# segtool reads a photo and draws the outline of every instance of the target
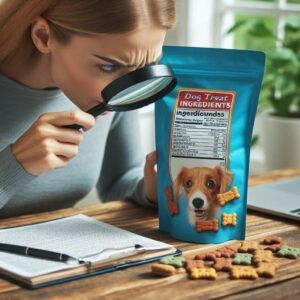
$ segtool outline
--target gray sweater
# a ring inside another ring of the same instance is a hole
[[[54,169],[37,176],[29,174],[16,159],[11,151],[11,146],[37,119],[40,115],[46,112],[56,112],[80,108],[74,104],[59,90],[40,90],[27,87],[5,76],[0,73],[0,102],[1,106],[0,113],[0,217],[7,217],[71,207],[90,192],[94,186],[103,202],[119,199],[131,199],[144,206],[155,206],[146,199],[144,188],[143,170],[145,158],[142,152],[137,111],[123,112],[110,112],[109,114],[97,117],[96,125],[87,132],[83,132],[84,137],[79,147],[79,154],[69,161],[66,167],[58,169]]]

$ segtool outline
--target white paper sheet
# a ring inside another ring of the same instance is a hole
[[[172,245],[153,240],[130,232],[100,221],[98,221],[87,216],[80,214],[74,216],[51,221],[32,225],[0,230],[0,242],[7,243],[53,251],[63,253],[77,258],[97,253],[108,248],[121,248],[134,246],[134,244],[139,244],[143,246],[147,249],[171,249]],[[0,250],[0,268],[7,270],[25,277],[32,277],[56,271],[70,268],[74,268],[74,265],[26,256],[7,253]],[[116,251],[112,250],[106,251],[100,255],[94,257],[94,260],[104,259],[114,254],[122,252],[132,252],[132,248]]]

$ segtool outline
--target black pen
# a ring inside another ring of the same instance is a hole
[[[78,259],[73,257],[66,254],[41,249],[23,246],[10,244],[0,243],[0,251],[4,251],[10,253],[19,254],[40,258],[53,260],[55,261],[66,262],[70,260],[75,260],[79,262],[80,263],[84,263],[84,261]]]
[[[77,258],[70,256],[69,255],[57,252],[24,246],[1,243],[0,244],[0,251],[4,251],[10,253],[18,254],[35,257],[40,258],[48,259],[61,262],[74,261],[74,260],[82,264],[87,262],[84,258],[92,256],[101,254],[103,252],[110,250],[123,250],[128,248],[132,248],[132,247],[132,246],[121,248],[108,248],[101,251],[100,252],[89,255],[83,258]],[[140,249],[144,247],[138,244],[135,244],[133,247],[134,249]]]

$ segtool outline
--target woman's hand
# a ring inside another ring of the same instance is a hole
[[[157,172],[155,167],[157,163],[157,155],[156,151],[154,151],[147,154],[144,169],[144,177],[145,191],[147,198],[151,201],[155,203],[157,203]]]
[[[33,175],[39,175],[51,169],[61,168],[66,166],[70,160],[78,154],[78,148],[83,138],[83,133],[76,129],[63,128],[64,125],[78,124],[82,126],[84,131],[91,129],[95,124],[95,118],[91,115],[80,110],[74,110],[70,111],[43,113],[33,124],[12,146],[12,152],[13,154],[26,171]]]

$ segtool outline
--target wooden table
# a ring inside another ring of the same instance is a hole
[[[4,280],[0,279],[0,299],[100,299],[132,298],[137,299],[173,299],[213,299],[217,298],[236,299],[277,299],[281,298],[288,299],[300,299],[300,260],[280,259],[281,263],[275,278],[271,279],[260,278],[254,281],[248,280],[230,280],[227,273],[220,273],[216,281],[196,280],[190,280],[186,278],[186,274],[179,274],[164,278],[158,278],[150,273],[150,264],[139,266],[97,276],[82,279],[36,290],[27,290]],[[94,205],[82,208],[73,208],[38,214],[0,220],[0,228],[29,224],[33,223],[81,213],[145,236],[176,245],[182,251],[184,255],[193,257],[203,245],[196,244],[174,240],[165,233],[158,231],[157,210],[141,208],[130,202],[115,201],[105,204]],[[280,235],[291,246],[300,247],[300,231],[299,224],[295,221],[291,221],[256,212],[248,211],[247,218],[247,239],[260,241],[264,237],[271,234]],[[296,169],[275,171],[266,174],[250,177],[249,185],[254,185],[300,175],[300,168]],[[231,243],[238,244],[238,240]]]

